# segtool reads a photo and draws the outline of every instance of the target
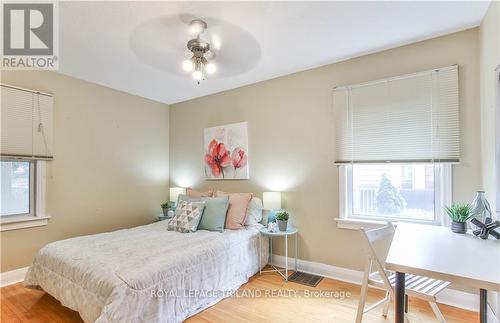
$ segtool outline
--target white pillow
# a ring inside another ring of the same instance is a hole
[[[250,202],[247,211],[247,217],[245,223],[245,225],[253,225],[257,224],[262,220],[262,216],[263,204],[261,199],[256,197],[253,197]]]

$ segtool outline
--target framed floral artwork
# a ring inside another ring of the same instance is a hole
[[[246,121],[240,123],[236,123],[204,129],[204,167],[206,178],[212,180],[249,179],[248,152],[248,125]]]

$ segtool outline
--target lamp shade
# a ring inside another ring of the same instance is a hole
[[[178,196],[182,194],[185,194],[185,188],[177,187],[171,187],[169,190],[170,201],[176,203],[177,203],[178,200]]]
[[[281,203],[281,192],[264,192],[263,195],[263,203],[264,209],[271,210],[278,210],[282,208]]]

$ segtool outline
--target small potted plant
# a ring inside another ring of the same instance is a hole
[[[286,231],[289,217],[289,213],[283,210],[282,210],[276,213],[276,219],[280,231]]]
[[[175,203],[171,201],[169,201],[161,204],[161,207],[163,211],[163,215],[166,217],[170,216],[168,214],[169,211],[174,209],[175,207]]]
[[[456,233],[466,233],[466,221],[470,219],[473,215],[471,206],[468,204],[453,203],[450,207],[445,206],[445,210],[452,221],[451,226],[451,230]]]

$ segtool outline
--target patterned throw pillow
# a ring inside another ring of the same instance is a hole
[[[198,226],[205,206],[203,202],[193,202],[181,201],[175,210],[175,214],[172,219],[169,220],[168,224],[167,229],[171,231],[177,231],[183,233],[193,232],[197,231]]]

